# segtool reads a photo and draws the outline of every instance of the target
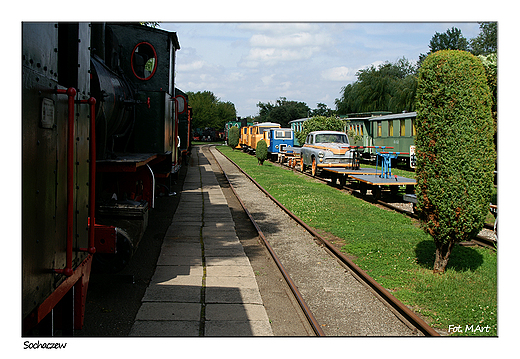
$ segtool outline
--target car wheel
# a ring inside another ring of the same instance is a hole
[[[312,159],[312,165],[311,172],[313,177],[315,177],[317,174],[317,164],[316,159],[314,156]]]

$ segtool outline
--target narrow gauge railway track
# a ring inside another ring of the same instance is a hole
[[[289,211],[267,193],[263,188],[244,172],[231,160],[212,148],[212,152],[233,189],[255,222],[257,227],[264,235],[272,251],[276,253],[285,270],[292,279],[325,335],[342,336],[438,336],[439,334],[344,255],[331,244]]]
[[[379,205],[406,215],[417,220],[417,216],[413,211],[373,197],[372,195],[364,194],[350,186],[348,180],[345,185],[346,186],[337,185],[337,179],[335,183],[327,178],[316,176],[312,176],[312,174],[307,171],[298,170],[286,164],[281,164],[277,162],[270,162],[274,164],[293,171],[322,182],[336,187],[338,190],[347,192],[359,198],[376,205]],[[490,231],[488,236],[479,234],[469,242],[464,242],[460,244],[466,246],[473,244],[495,250],[497,247],[497,240],[493,238],[493,225],[485,224],[483,229]]]

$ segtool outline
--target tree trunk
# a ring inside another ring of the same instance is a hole
[[[433,269],[433,273],[444,273],[446,267],[455,242],[456,241],[450,241],[446,243],[440,243],[436,242],[436,247],[435,260]]]

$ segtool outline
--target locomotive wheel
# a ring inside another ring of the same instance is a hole
[[[117,273],[127,266],[129,261],[132,256],[134,251],[134,247],[128,234],[123,229],[117,228],[116,249],[116,254],[102,253],[96,253],[93,258],[93,271],[101,273]]]

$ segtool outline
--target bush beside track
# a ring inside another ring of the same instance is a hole
[[[435,243],[419,226],[418,222],[401,214],[381,209],[353,196],[341,192],[329,186],[267,162],[262,166],[258,165],[256,158],[225,146],[218,146],[219,150],[239,165],[287,208],[317,230],[327,232],[345,241],[342,251],[352,257],[354,262],[364,270],[397,298],[423,317],[433,327],[453,335],[497,336],[497,253],[488,249],[456,246],[444,275],[432,274],[435,251]],[[462,327],[462,331],[453,331],[458,326]]]

